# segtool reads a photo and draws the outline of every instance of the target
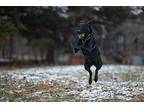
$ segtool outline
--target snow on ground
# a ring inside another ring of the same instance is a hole
[[[77,95],[81,97],[83,97],[84,100],[89,101],[103,101],[107,100],[114,101],[144,101],[142,100],[137,100],[136,96],[140,96],[144,97],[144,67],[140,66],[134,66],[114,65],[104,65],[99,72],[99,81],[96,83],[93,82],[92,85],[88,85],[88,77],[89,75],[87,71],[85,71],[83,65],[78,65],[80,66],[51,66],[43,67],[27,68],[11,70],[1,70],[0,72],[0,76],[3,77],[9,77],[16,80],[26,79],[29,82],[31,82],[35,84],[41,83],[44,81],[48,81],[50,82],[55,81],[59,83],[66,84],[68,84],[72,82],[76,84],[74,89],[68,89],[66,90],[67,94],[73,95]],[[91,67],[92,71],[94,72],[95,68],[96,67]]]
[[[88,72],[84,70],[84,69],[83,65],[78,65],[80,66],[62,66],[46,67],[29,68],[24,69],[20,69],[5,71],[1,71],[0,74],[1,76],[6,75],[11,76],[13,78],[17,79],[21,79],[25,77],[26,77],[28,81],[34,81],[32,82],[37,83],[41,81],[48,80],[59,80],[65,78],[67,78],[69,80],[79,79],[80,80],[78,76],[83,77],[82,75],[87,76],[88,76]],[[126,66],[120,65],[122,66],[116,65],[106,65],[104,66],[103,66],[99,72],[100,74],[105,73],[112,73],[110,74],[118,73],[122,73],[135,72],[137,70],[142,71],[139,69],[143,69],[144,68],[140,68],[136,66]],[[96,70],[95,69],[95,67],[91,67],[92,71]]]

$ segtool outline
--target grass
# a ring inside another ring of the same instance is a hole
[[[4,85],[0,91],[0,97],[4,97],[3,99],[1,98],[0,101],[8,101],[12,102],[17,101],[25,101],[30,102],[34,101],[38,102],[43,101],[53,102],[64,101],[80,101],[79,98],[80,97],[75,97],[74,95],[70,95],[65,92],[65,88],[68,88],[68,84],[67,86],[65,85],[60,84],[56,82],[53,82],[53,85],[51,85],[47,88],[43,88],[42,84],[34,84],[30,83],[26,82],[28,83],[23,83],[25,85],[21,87],[17,87],[23,84],[21,83],[23,82],[20,81],[16,82],[14,81],[11,86],[7,83],[9,83],[7,79],[8,78],[1,78],[0,76],[0,83]],[[38,93],[40,94],[35,94]]]
[[[90,90],[88,89],[90,88],[83,87],[79,88],[81,87],[76,83],[70,80],[68,84],[61,83],[63,82],[51,81],[48,86],[49,87],[43,87],[42,82],[35,84],[28,82],[24,79],[20,80],[11,79],[10,76],[6,77],[4,77],[0,76],[0,101],[4,101],[17,102],[21,101],[24,102],[61,102],[65,101],[74,102],[85,102],[89,101],[108,102],[126,102],[127,100],[118,98],[117,95],[122,95],[120,94],[115,94],[115,97],[108,99],[103,99],[89,100],[89,97],[81,97],[80,95],[76,94],[69,94],[67,91],[67,90],[72,91],[72,90],[81,92],[86,89]],[[120,83],[123,82],[129,82],[130,80],[130,83],[134,81],[135,82],[142,82],[144,81],[143,79],[144,79],[143,73],[139,72],[135,71],[131,71],[124,73],[100,73],[100,80],[103,81],[114,81],[118,79]],[[139,94],[138,96],[134,96],[132,101],[144,101],[144,94]],[[121,83],[124,84],[121,86],[127,86],[127,88],[129,88],[133,90],[132,88],[138,88],[129,84],[127,84]],[[106,86],[105,83],[98,83],[99,85],[97,86]],[[143,82],[140,86],[140,87],[143,86]],[[133,92],[133,91],[128,90],[128,91]]]
[[[65,91],[68,90],[74,90],[78,89],[76,84],[71,82],[68,84],[64,84],[54,81],[52,81],[50,85],[46,88],[43,87],[41,83],[37,84],[35,84],[23,81],[23,80],[16,81],[12,80],[10,81],[6,78],[4,78],[0,77],[0,82],[1,86],[0,91],[0,101],[6,102],[4,101],[17,102],[21,101],[24,102],[62,102],[66,101],[71,102],[86,102],[90,100],[87,98],[82,97],[76,94],[69,94]],[[124,102],[128,101],[124,99],[119,99],[116,97],[115,97],[117,94],[112,98],[108,99],[97,99],[92,101],[103,102]],[[144,101],[144,94],[140,94],[139,96],[135,96],[133,101]],[[9,83],[12,82],[12,84]]]

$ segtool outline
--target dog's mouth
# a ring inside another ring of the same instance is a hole
[[[85,35],[84,33],[79,33],[78,36],[81,40]]]

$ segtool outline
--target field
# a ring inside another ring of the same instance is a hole
[[[81,65],[77,66],[44,66],[28,68],[12,69],[1,69],[0,72],[0,101],[3,102],[8,102],[6,101],[15,102],[51,102],[68,102],[120,102],[143,102],[144,100],[144,67],[142,66],[135,66],[113,65],[104,65],[100,71],[99,72],[99,81],[96,83],[93,81],[92,85],[88,85],[88,72],[83,69],[85,68]],[[94,71],[94,67],[90,68]]]

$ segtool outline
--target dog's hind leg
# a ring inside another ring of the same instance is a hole
[[[96,83],[98,80],[98,70],[100,69],[96,69],[95,71],[95,75],[94,80]]]
[[[100,59],[99,63],[98,63],[95,65],[96,67],[94,80],[96,83],[98,80],[98,72],[102,66],[102,61]]]
[[[89,84],[93,83],[92,82],[92,71],[90,69],[92,65],[90,61],[89,63],[89,59],[88,61],[86,58],[84,66],[85,67],[85,71],[86,69],[89,73]]]

